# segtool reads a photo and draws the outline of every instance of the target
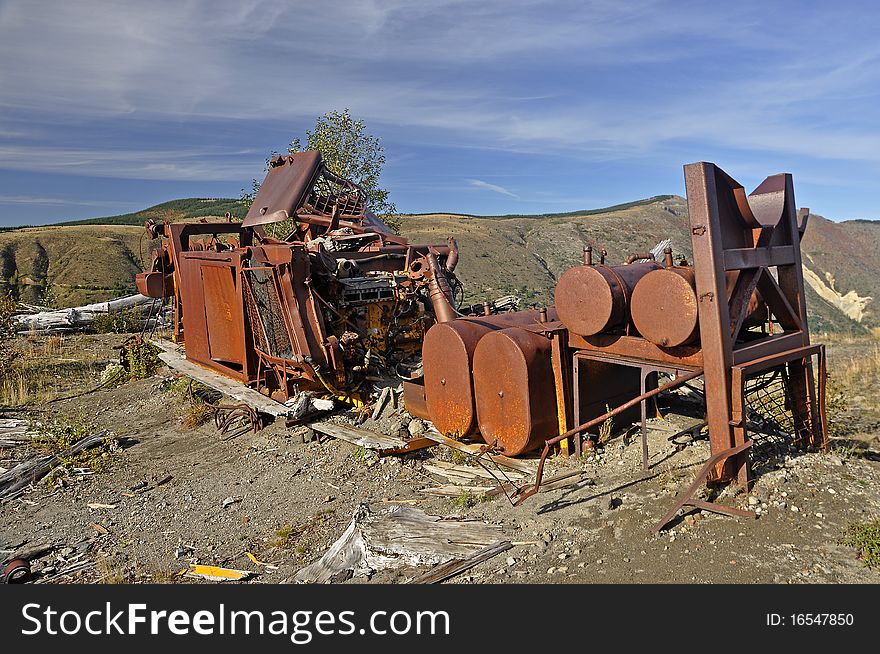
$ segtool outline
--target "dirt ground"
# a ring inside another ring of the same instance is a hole
[[[422,492],[445,482],[423,467],[439,459],[467,465],[464,457],[441,445],[405,455],[380,458],[333,437],[303,443],[303,429],[287,429],[281,420],[256,433],[220,434],[212,421],[190,430],[181,425],[189,405],[171,371],[163,369],[154,377],[21,411],[3,410],[1,418],[45,419],[47,411],[82,416],[97,427],[113,431],[121,445],[94,474],[67,474],[51,485],[43,482],[0,504],[0,549],[10,551],[45,543],[56,547],[32,563],[37,582],[192,582],[177,574],[194,562],[257,572],[247,583],[281,582],[322,555],[347,527],[358,503],[403,503],[440,516],[465,516],[498,524],[514,547],[447,583],[878,583],[880,570],[865,568],[854,549],[840,543],[847,525],[880,518],[880,446],[875,391],[842,391],[850,407],[834,407],[835,437],[831,453],[776,452],[757,462],[759,475],[750,496],[722,497],[721,501],[761,511],[755,520],[691,510],[656,537],[651,530],[709,455],[708,441],[686,431],[702,422],[682,398],[670,398],[661,406],[666,418],[652,420],[649,437],[650,471],[641,470],[641,442],[618,433],[605,444],[598,457],[554,459],[546,476],[578,472],[568,487],[540,493],[516,508],[502,494],[489,499],[468,495],[437,497]],[[119,335],[69,337],[65,346],[116,360]],[[877,344],[852,341],[830,345],[830,369],[860,358]],[[419,571],[408,568],[353,579],[350,583],[404,582]],[[9,468],[21,451],[0,450],[0,467]],[[58,572],[80,565],[80,569],[59,578]]]

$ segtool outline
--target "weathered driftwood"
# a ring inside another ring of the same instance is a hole
[[[311,423],[310,427],[317,432],[367,448],[383,451],[403,449],[407,447],[408,442],[404,439],[386,435],[360,428],[325,422]]]
[[[31,459],[20,464],[0,475],[0,498],[7,496],[43,478],[63,459],[74,455],[84,450],[100,445],[108,435],[109,431],[103,430],[82,439],[69,448],[57,454]]]
[[[44,332],[59,331],[74,331],[86,328],[99,316],[119,312],[126,309],[139,309],[143,315],[148,315],[155,303],[155,299],[138,294],[135,294],[104,302],[63,309],[43,311],[28,315],[18,315],[14,317],[18,330],[24,333],[32,331]]]
[[[411,566],[435,565],[455,559],[462,559],[497,541],[501,527],[477,521],[450,519],[429,515],[415,507],[392,505],[374,509],[363,502],[357,508],[350,524],[342,535],[319,560],[301,569],[290,581],[297,583],[325,583],[342,581],[352,576],[369,576],[380,570]]]
[[[454,560],[441,564],[409,581],[410,584],[428,584],[439,583],[457,575],[511,548],[511,542],[500,540],[463,559]]]

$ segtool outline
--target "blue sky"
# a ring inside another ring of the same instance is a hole
[[[266,155],[304,133],[321,113],[346,107],[383,141],[388,159],[383,181],[401,212],[528,213],[594,208],[660,194],[683,194],[682,164],[700,160],[715,161],[750,190],[770,173],[793,172],[798,204],[833,219],[880,218],[876,180],[880,171],[880,7],[877,3],[580,1],[421,0],[417,1],[177,0],[170,2],[0,0],[0,225],[31,224],[127,212],[177,197],[236,197],[262,170]]]

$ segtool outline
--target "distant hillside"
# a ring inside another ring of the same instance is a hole
[[[87,225],[133,225],[142,226],[146,220],[153,219],[159,222],[166,220],[181,221],[188,219],[206,217],[223,217],[227,211],[239,219],[243,219],[246,209],[238,199],[212,199],[188,198],[165,202],[134,213],[75,221],[68,221],[54,224],[64,226]]]
[[[442,243],[448,233],[456,236],[462,253],[457,273],[465,283],[468,304],[510,293],[521,295],[530,303],[551,304],[556,280],[568,268],[582,261],[583,246],[592,245],[597,257],[600,247],[607,248],[609,264],[619,264],[630,254],[647,251],[664,238],[671,238],[676,255],[682,254],[692,261],[686,200],[678,196],[659,197],[597,210],[535,216],[476,217],[451,214],[423,214],[402,217],[402,233],[413,240]],[[816,331],[860,333],[880,325],[880,315],[874,300],[880,297],[880,263],[871,254],[880,251],[880,222],[852,221],[835,223],[813,214],[803,241],[807,301],[810,312],[811,328]]]
[[[558,275],[582,260],[583,246],[608,249],[608,263],[619,264],[630,254],[644,252],[666,237],[672,240],[674,251],[691,259],[686,200],[678,196],[659,196],[607,208],[555,214],[486,216],[438,213],[401,216],[402,234],[417,242],[444,243],[447,235],[455,235],[462,251],[457,273],[465,283],[468,304],[514,292],[533,304],[550,304]],[[188,220],[203,218],[221,220],[227,210],[241,218],[245,208],[234,200],[185,199],[167,202],[136,213],[59,225],[0,232],[0,284],[35,302],[50,288],[57,306],[106,299],[133,287],[133,275],[144,267],[140,257],[148,257],[150,244],[142,236],[141,224],[147,219]],[[880,222],[852,221],[837,223],[812,215],[803,243],[807,298],[813,331],[860,332],[880,326],[880,312],[876,305],[880,292],[880,263],[873,254],[880,251]]]
[[[134,274],[143,269],[142,256],[148,260],[150,241],[142,238],[144,229],[133,226],[80,225],[71,226],[39,227],[0,232],[0,291],[10,290],[24,301],[41,304],[51,303],[57,306],[70,306],[107,299],[134,291]]]

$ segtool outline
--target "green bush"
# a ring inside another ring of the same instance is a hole
[[[123,366],[128,372],[130,379],[143,379],[152,376],[162,363],[158,356],[159,348],[139,337],[131,337],[123,346],[122,350]]]
[[[140,332],[143,324],[142,316],[139,308],[134,308],[124,309],[118,312],[102,314],[98,315],[92,323],[92,329],[98,333],[131,333]]]
[[[869,523],[859,523],[850,525],[847,529],[843,544],[856,548],[866,567],[875,567],[880,566],[880,519]]]

